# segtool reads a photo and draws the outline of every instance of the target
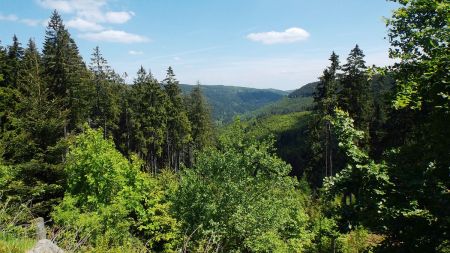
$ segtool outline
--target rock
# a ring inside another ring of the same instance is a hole
[[[34,247],[30,250],[26,252],[28,253],[64,253],[64,251],[51,241],[47,239],[43,239],[39,241],[38,241]]]
[[[38,241],[41,240],[46,239],[46,231],[44,219],[41,217],[39,217],[35,219],[34,222],[36,229],[36,236]]]

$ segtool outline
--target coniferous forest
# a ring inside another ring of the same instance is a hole
[[[275,103],[220,125],[212,115],[211,103],[203,93],[203,86],[199,83],[187,92],[182,90],[173,68],[169,67],[163,80],[157,80],[146,65],[139,68],[133,82],[129,83],[110,66],[99,47],[92,49],[91,59],[82,59],[75,41],[57,10],[52,13],[45,29],[45,39],[40,51],[33,39],[21,41],[15,35],[10,43],[4,39],[0,48],[0,252],[27,252],[36,242],[34,220],[40,216],[45,220],[46,236],[66,252],[390,252],[450,252],[450,3],[446,0],[394,0],[399,6],[386,21],[389,56],[396,61],[389,67],[367,66],[363,49],[357,45],[345,56],[330,52],[329,64],[317,81]]]

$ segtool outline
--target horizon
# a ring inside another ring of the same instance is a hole
[[[8,46],[15,33],[24,47],[30,37],[34,39],[41,50],[47,21],[53,9],[60,13],[85,62],[89,64],[92,49],[98,45],[104,57],[116,72],[128,74],[127,83],[131,83],[140,65],[152,72],[158,80],[163,80],[167,67],[172,66],[180,83],[193,85],[198,81],[203,85],[220,85],[289,91],[297,89],[308,83],[317,81],[323,70],[328,64],[329,56],[333,50],[340,56],[341,62],[345,62],[348,53],[357,43],[364,52],[367,65],[387,66],[394,61],[388,57],[389,44],[386,38],[386,28],[381,17],[389,15],[396,4],[382,0],[362,3],[357,0],[346,0],[344,4],[328,0],[311,2],[290,0],[276,1],[240,1],[188,3],[174,0],[161,2],[141,2],[110,0],[28,0],[27,9],[22,8],[25,1],[1,1],[0,22],[3,27],[0,31],[1,45]]]

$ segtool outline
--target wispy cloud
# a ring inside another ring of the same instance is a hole
[[[272,31],[269,32],[253,33],[248,34],[247,37],[250,40],[263,43],[268,45],[273,44],[288,43],[292,43],[302,41],[307,39],[311,35],[307,31],[301,28],[296,27],[292,27],[282,32]]]
[[[123,11],[119,12],[107,12],[105,15],[105,22],[113,23],[118,24],[126,23],[128,21],[135,15],[134,12],[128,11],[129,12]]]
[[[110,11],[108,7],[108,0],[36,0],[40,6],[49,9],[55,9],[63,13],[71,14],[72,18],[67,23],[67,27],[75,29],[83,33],[78,36],[88,40],[99,41],[103,41],[121,43],[134,43],[151,41],[149,39],[143,36],[112,28],[109,26],[114,25],[123,24],[129,21],[136,14],[131,11]]]
[[[20,18],[16,15],[12,14],[6,15],[0,14],[0,21],[18,22],[21,23],[25,24],[29,26],[36,26],[42,22],[42,20],[34,19],[22,19]]]
[[[74,28],[81,31],[100,31],[104,29],[101,25],[94,22],[89,21],[84,19],[79,18],[75,18],[75,19],[70,20],[66,23],[67,27],[72,28]]]
[[[130,50],[128,53],[131,55],[141,55],[144,53],[141,51]]]
[[[19,19],[16,15],[12,14],[6,15],[0,14],[0,20],[5,21],[17,21]]]
[[[117,42],[118,43],[139,43],[151,41],[147,38],[146,37],[135,34],[124,32],[126,31],[114,30],[106,30],[101,32],[93,33],[85,33],[80,35],[80,37],[88,40],[95,41]]]

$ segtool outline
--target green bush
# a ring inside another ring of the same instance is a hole
[[[144,245],[149,249],[169,252],[175,250],[178,245],[179,232],[178,223],[169,212],[171,204],[167,199],[167,193],[158,179],[140,171],[141,163],[135,156],[132,163],[116,150],[112,141],[103,139],[102,131],[87,128],[71,145],[65,169],[68,176],[67,189],[63,200],[55,209],[52,216],[56,224],[56,239],[61,247],[68,249],[88,251],[93,249],[127,247],[138,252],[144,250]]]
[[[296,180],[288,176],[291,167],[273,154],[272,143],[258,142],[252,137],[245,134],[240,124],[236,123],[228,132],[221,136],[218,149],[209,149],[200,153],[193,168],[184,170],[181,174],[181,181],[174,202],[175,213],[183,223],[183,231],[185,231],[185,240],[184,247],[190,251],[204,251],[220,249],[225,252],[301,252],[311,245],[313,234],[308,230],[309,218],[306,212],[308,203],[306,195],[297,189],[299,185]]]

